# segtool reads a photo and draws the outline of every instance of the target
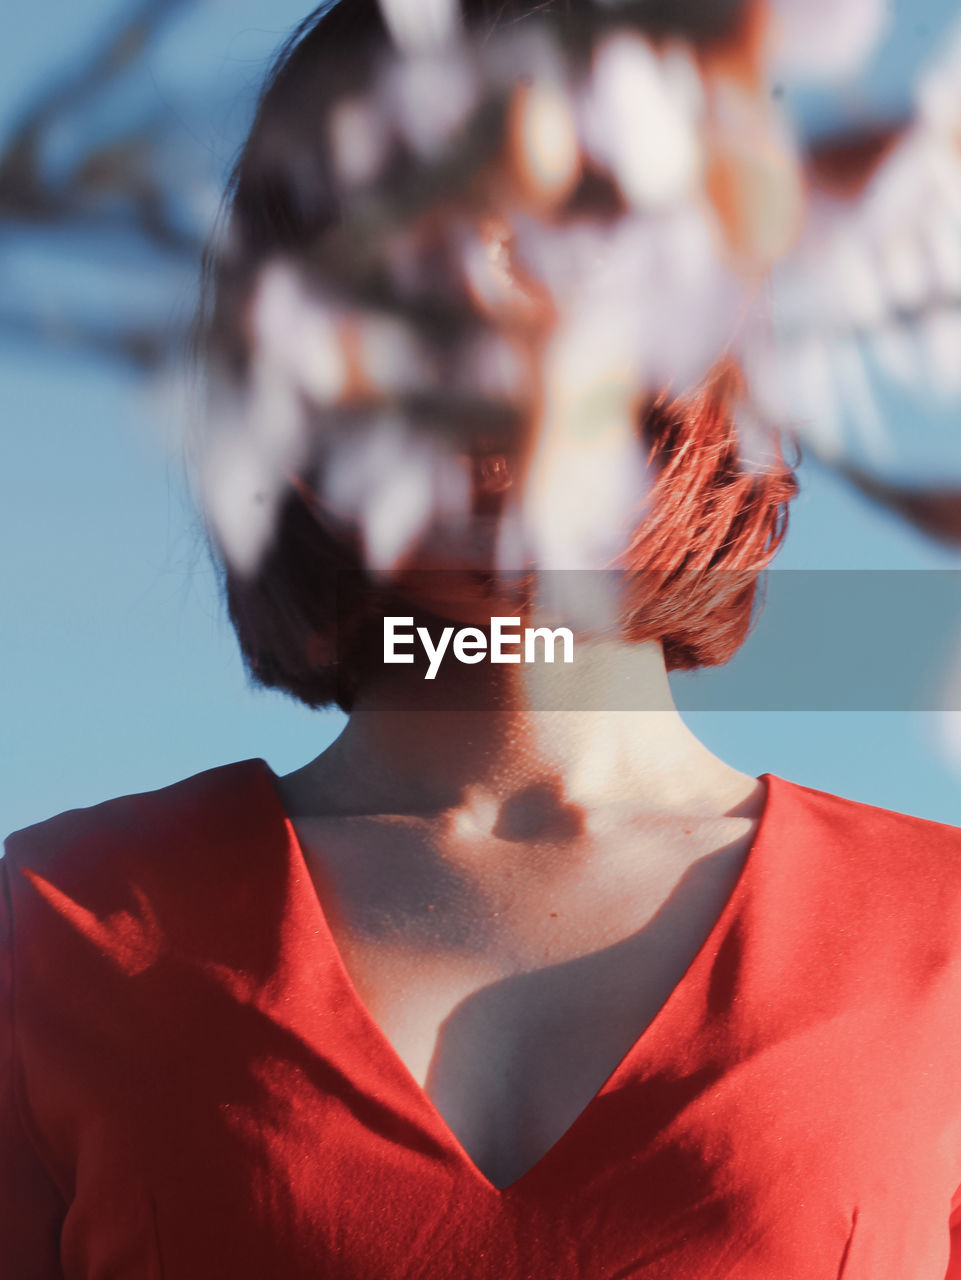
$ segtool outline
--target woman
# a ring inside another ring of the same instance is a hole
[[[58,815],[8,837],[5,858],[0,1210],[2,1275],[17,1279],[140,1277],[698,1277],[936,1280],[961,1274],[961,831],[729,767],[690,734],[671,704],[666,671],[725,662],[747,634],[758,576],[780,545],[795,482],[778,452],[761,471],[743,468],[734,421],[737,377],[723,368],[686,397],[648,402],[638,423],[653,483],[617,566],[618,621],[570,626],[575,660],[537,661],[487,661],[499,617],[557,629],[537,562],[507,575],[497,551],[529,476],[531,444],[520,426],[468,430],[470,519],[434,518],[382,573],[354,523],[317,498],[325,458],[300,458],[268,549],[253,570],[222,552],[228,606],[252,675],[314,707],[338,703],[350,717],[335,744],[283,779],[258,758],[224,765],[165,788]],[[273,77],[236,174],[226,258],[214,266],[207,358],[244,382],[257,273],[277,255],[303,254],[332,215],[322,155],[305,156],[299,122],[316,118],[317,68],[387,40],[374,5],[348,0],[302,27]],[[516,19],[539,7],[518,2],[499,11]],[[562,622],[579,602],[567,584]]]

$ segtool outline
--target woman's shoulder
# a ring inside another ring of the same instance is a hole
[[[901,859],[912,854],[935,863],[942,862],[947,871],[961,869],[961,826],[956,825],[890,808],[796,782],[777,779],[781,786],[789,792],[794,821],[810,834],[835,847],[870,848],[879,856],[888,855]]]
[[[267,781],[267,767],[263,761],[250,759],[216,766],[154,789],[112,797],[89,806],[69,809],[11,832],[5,837],[2,863],[14,901],[72,902],[97,913],[108,912],[132,893],[158,895],[165,884],[174,887],[186,877],[218,877],[222,858],[235,858],[251,838],[252,794]]]
[[[780,876],[788,878],[799,902],[807,902],[814,913],[846,927],[856,918],[868,929],[873,924],[903,937],[917,925],[920,937],[949,939],[961,956],[961,827],[797,783],[777,779],[781,806],[777,833],[788,854],[777,862]]]

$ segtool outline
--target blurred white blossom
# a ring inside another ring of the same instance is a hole
[[[891,21],[891,0],[771,0],[774,18],[772,34],[771,69],[773,74],[808,80],[840,79],[857,71],[873,51],[886,31]]]
[[[495,567],[602,568],[616,559],[637,519],[648,484],[637,427],[644,405],[657,394],[691,391],[725,358],[738,363],[747,383],[737,418],[744,466],[760,469],[772,458],[772,428],[796,436],[829,461],[854,449],[882,468],[893,456],[873,384],[878,370],[945,395],[961,393],[961,39],[950,43],[919,85],[914,119],[869,153],[854,149],[837,160],[806,153],[785,107],[770,93],[773,76],[847,75],[865,60],[889,17],[882,0],[774,0],[745,12],[739,37],[708,56],[693,41],[648,38],[632,5],[598,5],[607,21],[576,59],[546,20],[474,43],[451,0],[381,0],[397,51],[370,86],[357,86],[332,108],[327,125],[346,215],[335,255],[267,265],[259,281],[250,313],[251,378],[244,432],[213,504],[225,529],[244,523],[229,506],[248,503],[255,460],[267,468],[265,508],[308,447],[319,448],[327,477],[324,499],[357,523],[372,564],[398,564],[443,510],[468,516],[471,493],[455,457],[471,434],[469,414],[525,422],[525,456],[505,505]],[[352,295],[352,264],[375,255],[394,297],[384,309]],[[440,296],[473,313],[473,327],[454,306],[443,342],[423,322],[417,301]],[[386,163],[394,143],[404,146],[410,180],[399,204]],[[381,242],[350,240],[353,199]],[[247,561],[258,536],[266,546],[269,523],[258,515],[241,540]],[[498,146],[476,129],[481,118],[502,120]],[[436,184],[454,158],[455,187]],[[341,410],[368,417],[345,430]],[[480,146],[476,170],[470,170],[468,146]]]

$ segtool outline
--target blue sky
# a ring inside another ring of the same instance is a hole
[[[277,694],[249,690],[174,456],[162,444],[175,410],[162,392],[107,364],[8,337],[0,339],[0,450],[0,619],[4,656],[0,694],[0,830],[4,833],[68,808],[164,784],[225,761],[263,755],[278,773],[297,767],[324,747],[343,723],[340,714],[312,712]],[[688,722],[720,756],[753,775],[768,771],[814,787],[961,825],[961,763],[937,745],[938,719],[933,713],[815,711],[690,713]],[[303,9],[288,3],[221,0],[188,6],[152,58],[149,81],[123,91],[177,117],[196,163],[218,181],[228,166],[266,58]],[[961,556],[938,548],[872,508],[831,477],[805,464],[781,568],[906,569],[961,568]],[[101,247],[102,263],[85,248],[38,236],[16,240],[8,232],[0,245],[2,290],[54,310],[67,290],[95,298],[98,306],[139,306],[146,279],[173,314],[190,303],[189,279],[124,273],[121,247]],[[7,0],[0,64],[0,130],[5,132],[34,85],[74,60],[119,9],[107,0],[47,0],[40,21],[36,4]],[[912,68],[935,46],[954,5],[931,1],[898,8],[895,31],[864,84],[839,96],[846,112],[902,102]],[[909,465],[961,477],[961,406],[933,408],[892,392],[884,397],[887,420]],[[806,98],[804,108],[813,122],[837,109],[838,99]],[[910,620],[901,619],[905,661],[912,661]]]

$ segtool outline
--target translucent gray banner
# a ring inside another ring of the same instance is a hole
[[[539,573],[536,588],[515,578],[488,575],[492,615],[518,618],[518,627],[501,627],[500,661],[494,661],[496,630],[478,612],[485,588],[462,607],[464,575],[421,573],[418,591],[381,600],[360,641],[356,621],[338,618],[340,660],[363,660],[369,678],[389,689],[395,706],[494,709],[506,679],[523,667],[531,707],[561,710],[651,710],[670,706],[649,665],[635,662],[629,649],[610,643],[617,629],[603,618],[613,599],[629,605],[634,618],[656,617],[666,597],[656,592],[643,604],[649,582],[641,574]],[[961,709],[961,570],[907,571],[773,570],[760,579],[750,632],[732,658],[722,665],[671,671],[670,686],[675,705],[682,711],[921,711]],[[672,579],[674,602],[667,616],[684,619],[685,600],[725,599],[737,583],[715,572]],[[525,661],[524,629],[543,626],[556,630],[553,663],[545,660],[550,641],[539,636]],[[354,608],[362,592],[353,578],[349,590],[337,593]],[[560,630],[566,623],[573,635],[573,657],[565,639]],[[536,597],[539,607],[529,616],[526,607]],[[710,615],[704,635],[711,641]],[[459,601],[445,609],[445,598]]]

